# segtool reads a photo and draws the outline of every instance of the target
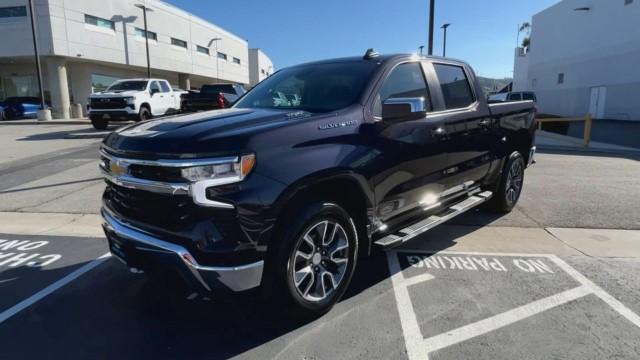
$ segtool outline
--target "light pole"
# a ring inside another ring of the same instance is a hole
[[[419,48],[420,56],[424,55],[423,54],[424,45],[423,45],[419,46]]]
[[[212,48],[211,47],[215,42],[215,47],[214,52],[215,50],[216,66],[216,83],[219,83],[219,62],[218,51],[218,47],[217,43],[223,39],[219,37],[218,37],[211,39],[208,44],[208,48]]]
[[[428,54],[429,56],[433,55],[433,48],[434,26],[434,20],[435,4],[435,0],[430,0],[430,6],[429,21],[428,50]]]
[[[29,6],[31,25],[35,58],[37,75],[40,97],[40,109],[44,111],[46,107],[44,97],[44,93],[42,81],[42,76],[41,65],[39,56],[37,39],[35,22],[34,15],[34,8],[32,0],[29,0]]]
[[[154,10],[148,7],[143,4],[137,4],[133,5],[138,8],[142,9],[143,13],[144,27],[144,31],[146,48],[147,68],[147,78],[150,79],[151,77],[150,63],[149,48],[148,36],[147,15],[147,11],[152,11]]]
[[[443,57],[446,57],[446,52],[447,34],[447,28],[452,24],[446,23],[440,27],[444,30],[444,34],[443,49]]]

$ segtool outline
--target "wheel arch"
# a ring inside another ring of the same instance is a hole
[[[363,176],[347,170],[337,170],[333,171],[324,171],[306,176],[290,185],[283,191],[274,204],[273,209],[276,220],[275,228],[277,233],[288,213],[308,200],[325,200],[339,205],[347,211],[355,222],[359,241],[359,254],[369,254],[371,248],[369,220],[373,213],[374,203],[373,193],[368,188],[368,183]]]

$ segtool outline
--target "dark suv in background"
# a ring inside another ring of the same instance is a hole
[[[185,112],[189,112],[227,108],[234,104],[246,91],[242,85],[234,84],[213,84],[209,85],[203,85],[199,91],[191,91],[188,93],[182,95],[181,109]]]

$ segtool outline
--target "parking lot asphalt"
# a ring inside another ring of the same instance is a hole
[[[134,274],[107,253],[97,214],[103,183],[96,168],[98,139],[68,138],[68,134],[82,129],[69,125],[46,129],[42,126],[21,125],[21,130],[2,131],[0,141],[12,158],[0,164],[0,358],[84,359],[88,358],[307,359],[640,359],[640,231],[640,211],[640,168],[638,158],[550,153],[538,155],[538,164],[527,171],[524,192],[517,208],[506,217],[475,210],[390,252],[376,252],[373,257],[361,259],[351,286],[343,300],[327,315],[313,318],[278,302],[264,302],[253,292],[232,298],[194,292],[167,278],[151,280],[146,274]]]

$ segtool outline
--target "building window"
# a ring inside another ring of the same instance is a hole
[[[263,75],[267,74],[266,73],[264,69],[261,69],[261,74]]]
[[[26,6],[14,6],[10,7],[1,7],[0,10],[0,18],[22,17],[26,17],[27,15]]]
[[[560,73],[558,74],[558,78],[557,80],[558,84],[563,84],[565,79],[565,75],[564,73]]]
[[[113,30],[115,31],[115,23],[112,21],[97,17],[85,14],[85,23],[88,24],[98,27]]]
[[[208,55],[210,54],[210,49],[202,46],[197,46],[197,52]]]
[[[625,0],[625,5],[629,5],[633,3],[633,0]]]
[[[227,55],[223,53],[219,52],[218,51],[217,56],[220,59],[227,60]]]
[[[241,64],[241,60],[238,58],[234,57],[233,59],[233,63],[238,64],[238,65]]]
[[[135,35],[142,38],[145,38],[145,34],[145,30],[140,28],[135,28]],[[149,40],[157,41],[157,33],[151,31],[147,31],[146,33],[147,33]]]
[[[175,46],[181,47],[186,49],[187,47],[187,43],[186,41],[174,38],[171,38],[171,44]]]

